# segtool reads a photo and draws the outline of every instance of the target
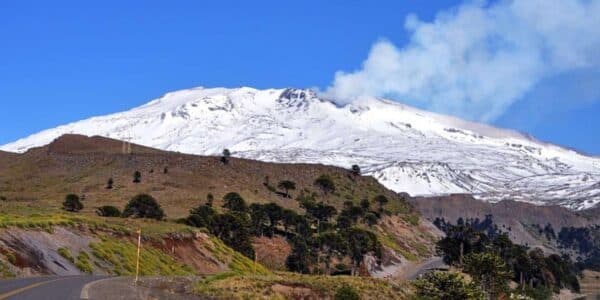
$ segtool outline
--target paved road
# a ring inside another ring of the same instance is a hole
[[[437,269],[443,268],[447,268],[447,265],[444,263],[442,258],[436,257],[434,258],[429,260],[418,266],[414,271],[409,274],[405,277],[409,280],[414,280],[419,278],[420,276],[433,271]]]
[[[101,279],[106,278],[105,276],[100,276],[84,275],[82,276],[53,276],[41,277],[23,278],[0,281],[0,300],[64,300],[80,300],[81,290],[87,283]]]

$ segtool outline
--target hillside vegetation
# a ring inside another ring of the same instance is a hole
[[[364,198],[371,199],[380,194],[390,199],[387,209],[394,213],[412,213],[411,206],[395,193],[385,188],[370,176],[352,176],[347,169],[313,164],[284,164],[268,163],[231,157],[229,164],[223,164],[218,157],[207,157],[167,152],[131,144],[131,154],[123,154],[123,142],[101,137],[87,137],[75,135],[65,135],[46,146],[33,149],[21,155],[13,155],[0,166],[0,195],[4,201],[25,202],[40,206],[59,208],[67,193],[76,193],[83,199],[85,207],[82,213],[93,214],[95,208],[105,205],[123,206],[132,196],[142,193],[150,194],[159,200],[169,218],[185,217],[191,208],[205,202],[208,192],[214,195],[215,207],[221,207],[223,195],[235,191],[250,202],[267,203],[271,202],[299,211],[299,203],[293,200],[300,195],[314,195],[321,200],[338,208],[342,208],[344,202],[349,200],[357,204]],[[335,191],[324,194],[313,184],[320,175],[330,176],[335,182]],[[283,197],[277,185],[282,180],[294,181],[296,188],[289,191],[291,197]],[[140,183],[133,183],[135,171],[141,174]],[[113,180],[112,189],[107,189],[108,179]]]
[[[254,243],[263,236],[282,236],[292,249],[278,253],[289,257],[279,259],[279,270],[283,262],[289,268],[289,258],[307,243],[318,250],[316,262],[311,262],[310,272],[322,273],[349,270],[345,266],[353,265],[352,272],[367,274],[377,270],[380,263],[390,265],[411,261],[418,261],[433,254],[435,239],[431,224],[421,219],[404,197],[385,188],[371,177],[361,176],[359,167],[345,169],[320,165],[300,164],[275,164],[235,158],[225,151],[223,157],[206,157],[167,152],[100,137],[66,135],[43,147],[33,149],[23,154],[1,153],[0,178],[0,205],[6,212],[0,223],[6,230],[7,236],[11,236],[15,228],[44,235],[54,235],[57,227],[90,240],[79,250],[52,244],[49,251],[63,259],[61,263],[73,265],[81,272],[131,275],[135,231],[140,227],[151,247],[144,258],[151,265],[141,269],[144,274],[178,275],[232,271],[239,275],[267,271],[259,265],[258,272],[250,259],[255,255],[250,239],[241,248],[237,238],[226,240],[224,234],[240,234],[217,224],[231,225],[230,219],[256,236]],[[340,237],[374,240],[363,245],[372,252],[359,252],[361,257],[337,256],[322,244],[339,228]],[[161,207],[156,220],[121,218],[115,216],[142,216],[127,203],[134,197],[147,195]],[[295,220],[299,220],[308,226],[308,231],[299,230],[297,222],[288,227],[281,216],[275,223],[255,218],[273,209],[285,214],[292,211]],[[272,256],[269,247],[259,247],[258,260]],[[245,200],[244,208],[237,207],[230,194]],[[212,211],[209,219],[202,215],[208,202]],[[39,273],[61,273],[57,268],[49,268]],[[72,213],[61,210],[68,201]],[[377,256],[377,266],[370,261],[369,255]],[[115,217],[98,217],[98,213]],[[237,252],[230,249],[226,244],[234,247]]]

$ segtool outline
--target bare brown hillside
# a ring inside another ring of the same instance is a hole
[[[294,200],[298,195],[315,193],[317,198],[340,208],[347,199],[356,202],[363,198],[372,199],[375,195],[383,194],[390,198],[389,210],[407,212],[412,209],[399,195],[381,186],[374,178],[363,176],[353,176],[345,169],[321,165],[297,164],[279,164],[232,158],[228,164],[221,163],[218,157],[197,156],[163,151],[135,145],[131,146],[132,154],[123,154],[123,142],[101,137],[87,137],[76,135],[65,135],[46,146],[33,149],[21,155],[7,154],[10,158],[0,165],[0,195],[10,201],[26,201],[40,205],[58,208],[67,193],[76,193],[84,198],[85,212],[90,213],[98,206],[107,205],[123,206],[135,194],[148,193],[157,198],[170,218],[185,217],[190,209],[204,202],[208,193],[214,194],[217,208],[221,198],[228,192],[239,192],[248,202],[275,202],[285,207],[298,209],[298,203]],[[330,176],[336,184],[336,192],[325,194],[314,185],[315,179],[324,174]],[[279,180],[293,180],[298,188],[290,191],[291,198],[280,196],[275,189]],[[141,183],[133,183],[133,174],[136,170],[142,173]],[[113,178],[115,187],[107,189],[107,180]]]
[[[492,214],[495,221],[501,224],[509,224],[515,222],[520,222],[526,224],[537,224],[544,225],[549,223],[555,228],[560,228],[564,226],[584,226],[595,223],[594,218],[581,212],[572,211],[563,207],[557,206],[541,206],[528,203],[508,200],[501,201],[496,203],[491,203],[478,200],[469,195],[463,194],[455,194],[451,195],[434,197],[416,197],[411,199],[411,203],[427,218],[443,217],[447,220],[452,221],[456,221],[459,217],[466,218],[478,218],[482,219],[488,214]]]
[[[572,211],[558,206],[539,206],[528,203],[508,200],[492,203],[482,201],[475,199],[471,195],[461,194],[432,197],[416,197],[409,200],[423,216],[431,221],[438,217],[454,223],[459,218],[478,218],[482,220],[488,215],[492,215],[494,223],[499,226],[501,230],[508,232],[510,236],[515,242],[532,246],[538,246],[548,250],[548,247],[554,248],[533,228],[534,224],[544,226],[549,223],[557,233],[564,226],[582,227],[600,223],[599,215],[592,215],[588,213]]]

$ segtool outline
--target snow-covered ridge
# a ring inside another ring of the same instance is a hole
[[[355,163],[360,165],[364,173],[375,177],[388,187],[396,191],[419,195],[465,192],[474,194],[480,199],[495,201],[506,198],[542,204],[557,204],[574,209],[589,208],[600,202],[600,159],[582,155],[574,151],[537,141],[511,130],[506,130],[420,110],[394,102],[371,98],[364,98],[343,106],[321,98],[311,90],[295,89],[274,89],[260,90],[245,87],[236,89],[216,88],[196,88],[169,93],[160,98],[128,111],[89,119],[49,129],[0,147],[4,151],[23,152],[30,148],[45,145],[63,134],[74,133],[130,140],[143,145],[167,150],[206,155],[217,154],[227,147],[236,156],[267,161],[319,163],[348,167]]]

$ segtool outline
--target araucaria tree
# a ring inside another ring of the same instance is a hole
[[[361,174],[361,170],[359,166],[355,164],[353,165],[352,166],[351,171],[354,176],[360,176]]]
[[[375,234],[367,230],[356,228],[351,228],[344,233],[345,238],[348,242],[350,258],[353,264],[352,269],[352,275],[357,275],[359,267],[363,261],[366,254],[371,252],[374,253],[377,258],[380,259],[382,255],[381,250],[381,246]]]
[[[141,181],[141,176],[142,176],[140,171],[135,171],[133,175],[133,182],[136,183],[140,183]]]
[[[484,252],[480,253],[472,253],[466,256],[464,260],[464,271],[473,277],[473,282],[477,284],[489,297],[489,299],[497,299],[498,296],[508,290],[508,283],[512,276],[511,271],[503,260],[496,254],[488,252]]]
[[[463,299],[467,300],[476,299],[482,299],[483,294],[474,283],[467,283],[465,279],[459,273],[453,272],[438,272],[426,273],[423,277],[414,282],[418,299],[433,299],[446,300]]]
[[[208,193],[207,196],[206,206],[212,207],[213,206],[214,198],[213,194],[212,193]]]
[[[234,192],[230,192],[223,197],[223,207],[230,210],[230,211],[237,212],[244,212],[247,210],[247,206],[245,201],[238,193]]]
[[[290,190],[294,190],[296,189],[296,185],[293,181],[287,180],[283,180],[278,183],[278,187],[279,189],[283,189],[285,192],[285,197],[290,198],[289,191]]]
[[[250,234],[247,229],[248,225],[244,219],[238,215],[231,213],[227,213],[225,214],[218,214],[212,217],[210,229],[211,233],[221,239],[225,244],[250,258],[254,258],[254,251],[251,243]]]
[[[109,178],[107,182],[106,189],[113,189],[113,186],[114,182],[112,177],[110,178]]]
[[[123,217],[146,218],[154,219],[158,220],[162,220],[165,216],[164,212],[161,207],[158,203],[152,196],[145,194],[139,194],[131,199],[126,206],[122,214]]]
[[[224,149],[222,153],[221,161],[223,164],[227,164],[229,163],[229,159],[231,155],[231,153],[229,149]]]
[[[79,211],[83,209],[83,205],[80,200],[79,196],[78,196],[74,194],[68,194],[65,198],[65,199],[62,205],[64,210],[71,212],[75,212]]]

